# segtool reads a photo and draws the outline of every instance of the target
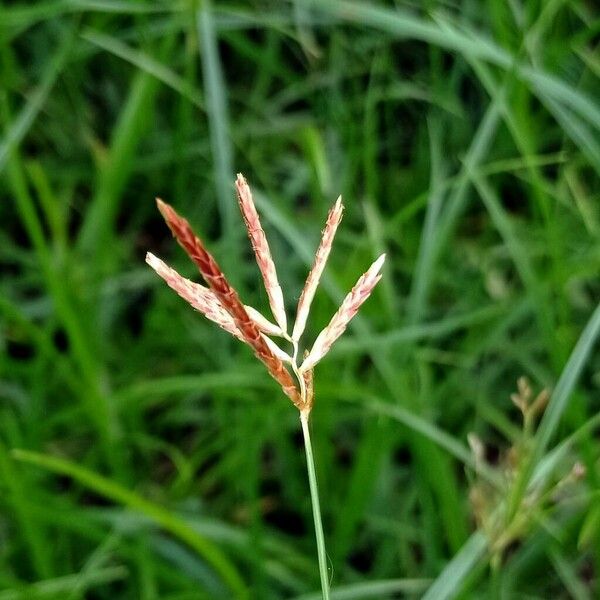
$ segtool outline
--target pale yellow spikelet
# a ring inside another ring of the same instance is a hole
[[[219,326],[239,339],[245,341],[229,312],[224,310],[214,293],[210,289],[186,279],[149,251],[146,256],[146,263],[182,298],[187,301],[190,305]]]
[[[342,219],[343,211],[343,207],[341,195],[329,212],[324,230],[323,230],[320,244],[316,252],[313,266],[307,278],[298,303],[296,318],[292,334],[292,340],[298,341],[304,331],[309,313],[311,304],[330,253],[337,228]]]
[[[209,288],[185,278],[149,251],[146,256],[146,262],[174,291],[194,308],[202,313],[210,320],[216,323],[224,329],[242,341],[246,341],[236,326],[234,321],[230,314],[224,309],[216,296]],[[268,335],[282,336],[280,328],[268,320],[257,310],[245,304],[245,309],[260,331]]]
[[[277,358],[286,363],[291,364],[293,359],[290,355],[283,350],[272,340],[265,334],[261,334],[264,340],[269,348]]]
[[[333,344],[342,334],[351,320],[356,314],[359,308],[366,300],[381,277],[380,272],[385,260],[385,255],[383,253],[359,279],[351,291],[345,298],[340,307],[326,327],[321,331],[308,355],[300,367],[301,372],[311,369],[325,356]]]
[[[265,317],[257,310],[249,305],[245,305],[246,311],[250,317],[261,331],[266,334],[281,337],[285,335],[285,334],[280,327],[270,321]]]
[[[250,189],[243,175],[237,174],[236,187],[239,206],[247,228],[248,233],[264,283],[271,309],[276,322],[283,332],[287,332],[287,322],[282,291],[278,281],[276,270],[265,234],[260,222],[259,216],[254,203]]]

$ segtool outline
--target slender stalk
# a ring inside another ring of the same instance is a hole
[[[307,466],[313,515],[315,528],[320,576],[323,600],[330,600],[329,586],[329,582],[325,544],[320,507],[314,460],[308,423],[310,410],[301,410],[300,417],[306,454]]]

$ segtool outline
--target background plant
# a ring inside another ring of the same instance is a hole
[[[285,289],[300,291],[330,202],[341,192],[350,205],[318,297],[314,300],[308,334],[317,335],[363,266],[388,249],[386,276],[349,332],[318,370],[315,442],[327,529],[331,531],[334,586],[346,587],[355,599],[409,594],[439,598],[459,594],[594,598],[600,564],[598,491],[598,353],[593,351],[598,328],[600,114],[594,7],[586,2],[347,3],[229,4],[49,1],[1,5],[0,65],[1,327],[0,510],[2,514],[0,584],[5,594],[113,598],[252,597],[305,597],[319,587],[295,416],[248,352],[203,324],[143,267],[144,251],[150,247],[189,277],[194,273],[172,244],[150,200],[160,192],[203,229],[247,303],[267,309],[232,201],[234,168],[250,173]],[[465,442],[474,431],[490,452],[520,439],[521,414],[508,400],[520,375],[553,392],[511,503],[516,508],[535,478],[579,459],[586,469],[577,501],[560,504],[503,555],[503,568],[492,575],[485,537],[476,530],[468,498],[474,459]]]

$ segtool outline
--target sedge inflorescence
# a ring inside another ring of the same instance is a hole
[[[336,231],[343,215],[343,205],[340,196],[329,212],[314,262],[299,299],[291,334],[289,333],[283,295],[266,236],[261,224],[249,187],[244,177],[239,173],[235,184],[238,202],[264,283],[274,323],[254,308],[243,304],[216,261],[193,231],[187,220],[182,217],[169,205],[157,198],[158,208],[174,236],[198,268],[208,287],[188,280],[151,253],[147,254],[146,261],[175,292],[206,317],[250,347],[301,413],[308,414],[313,406],[313,368],[323,358],[371,293],[380,278],[385,255],[381,255],[357,281],[327,325],[317,337],[310,350],[306,352],[299,362],[298,351],[308,318],[311,304],[330,253]],[[292,353],[285,352],[273,338],[279,338],[291,345]]]

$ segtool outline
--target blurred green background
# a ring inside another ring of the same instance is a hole
[[[141,0],[45,0],[0,3],[0,271],[0,599],[63,598],[75,599],[318,598],[319,583],[307,480],[297,412],[247,349],[186,306],[143,262],[150,249],[189,278],[198,276],[163,224],[153,201],[159,195],[188,217],[247,302],[266,312],[268,306],[234,198],[234,173],[245,173],[256,196],[292,315],[329,207],[341,192],[347,209],[307,328],[308,340],[318,334],[347,290],[381,251],[389,253],[384,278],[350,329],[316,370],[316,402],[312,424],[333,588],[337,598],[596,598],[600,568],[600,477],[598,427],[600,357],[593,347],[600,325],[600,109],[599,12],[586,0],[481,0],[408,2],[145,2]],[[544,387],[555,391],[538,430],[536,418],[523,430],[520,412],[510,400],[519,376],[529,377],[534,396]]]

